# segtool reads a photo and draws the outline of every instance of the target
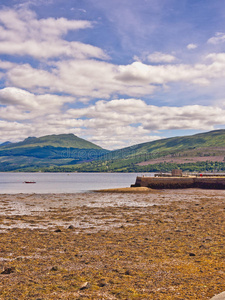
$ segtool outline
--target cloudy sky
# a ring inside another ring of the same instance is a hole
[[[0,142],[22,140],[29,136],[43,136],[49,134],[74,133],[107,149],[115,149],[160,138],[183,135],[225,128],[225,1],[219,0],[72,0],[0,0]]]

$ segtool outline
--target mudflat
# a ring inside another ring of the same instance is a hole
[[[224,246],[225,230],[225,191],[184,189],[180,190],[167,190],[151,193],[94,193],[72,194],[36,194],[0,195],[0,299],[106,299],[186,299],[209,299],[225,290],[225,250]]]
[[[96,192],[100,192],[104,193],[102,192],[111,193],[140,193],[144,192],[145,193],[152,193],[157,192],[159,191],[146,187],[127,187],[123,188],[118,188],[104,189],[94,191]]]

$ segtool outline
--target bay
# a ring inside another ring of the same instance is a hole
[[[21,193],[30,194],[35,193],[39,194],[52,193],[76,193],[90,191],[94,190],[111,188],[128,187],[132,184],[134,184],[137,176],[141,176],[144,174],[136,173],[0,173],[0,194],[16,194]],[[153,173],[145,174],[147,176],[153,176]],[[26,182],[36,182],[34,183],[24,183]]]

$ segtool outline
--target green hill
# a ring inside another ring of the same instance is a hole
[[[88,141],[78,137],[73,134],[61,134],[59,135],[49,135],[37,138],[35,137],[29,137],[23,141],[16,143],[12,143],[4,145],[2,145],[1,149],[13,149],[24,148],[41,147],[48,146],[66,148],[71,147],[69,148],[86,149],[102,149],[101,147],[94,144]]]
[[[140,144],[109,152],[103,155],[96,160],[91,162],[69,167],[77,171],[122,172],[146,172],[169,171],[175,168],[180,168],[189,171],[206,171],[225,170],[225,130],[217,130],[190,136],[174,137]]]
[[[72,134],[62,134],[60,135],[49,135],[38,138],[34,137],[30,137],[18,143],[7,143],[0,146],[0,171],[38,171],[45,167],[45,168],[63,165],[76,164],[82,162],[89,161],[97,158],[103,154],[108,153],[108,151],[92,143],[78,137]]]
[[[0,146],[0,171],[30,171],[63,172],[156,172],[160,171],[165,172],[177,168],[188,171],[225,171],[225,130],[217,130],[190,136],[174,137],[140,144],[113,151],[108,151],[96,145],[78,137],[72,134],[50,135],[38,138],[30,137],[19,143],[7,143]]]
[[[118,159],[123,158],[127,158],[139,155],[145,155],[151,153],[158,157],[167,155],[168,154],[176,153],[180,151],[190,150],[200,148],[221,147],[225,147],[225,130],[217,130],[209,132],[202,133],[189,136],[175,137],[158,140],[152,142],[148,142],[117,150],[110,152],[109,157]]]

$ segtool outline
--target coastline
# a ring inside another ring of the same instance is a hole
[[[0,274],[0,299],[85,299],[203,299],[209,299],[225,290],[224,275],[225,264],[224,253],[225,205],[224,201],[225,191],[191,190],[166,191],[151,193],[119,193],[115,194],[105,193],[46,195],[0,195],[1,209],[0,223],[1,227],[1,252],[0,265],[2,272],[8,270],[8,274]],[[13,209],[12,204],[19,206]]]
[[[150,193],[159,192],[157,191],[147,187],[125,187],[123,188],[115,188],[105,189],[95,190],[92,192],[103,193]]]

